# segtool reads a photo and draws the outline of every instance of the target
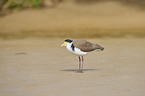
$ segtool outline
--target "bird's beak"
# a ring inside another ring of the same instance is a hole
[[[61,46],[61,47],[66,46],[67,46],[67,42],[64,42]]]

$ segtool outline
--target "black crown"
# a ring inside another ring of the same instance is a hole
[[[65,42],[69,42],[69,43],[73,42],[73,40],[67,39],[66,38]]]

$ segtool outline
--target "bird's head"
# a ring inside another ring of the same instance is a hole
[[[66,39],[62,45],[60,46],[67,46],[68,43],[72,43],[73,41],[74,40]]]

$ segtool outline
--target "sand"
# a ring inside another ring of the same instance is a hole
[[[104,38],[96,39],[98,38],[89,39],[85,39],[91,42],[100,44],[100,45],[104,46],[105,50],[101,52],[94,52],[89,54],[85,56],[84,69],[84,73],[75,73],[78,69],[78,56],[74,55],[67,51],[64,47],[59,47],[63,42],[64,38],[44,38],[46,39],[38,38],[28,38],[26,39],[19,39],[7,40],[1,39],[0,42],[0,96],[145,96],[145,53],[144,55],[145,49],[145,38]]]

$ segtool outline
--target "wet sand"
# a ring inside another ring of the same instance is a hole
[[[145,38],[113,38],[87,39],[88,41],[95,42],[105,47],[105,50],[102,52],[94,52],[89,54],[85,56],[84,69],[84,73],[75,73],[78,69],[78,58],[74,55],[69,52],[64,48],[59,46],[63,43],[64,38],[57,38],[39,39],[35,38],[31,39],[27,38],[27,39],[4,40],[0,40],[0,96],[145,96],[145,53],[144,55],[145,49]]]

